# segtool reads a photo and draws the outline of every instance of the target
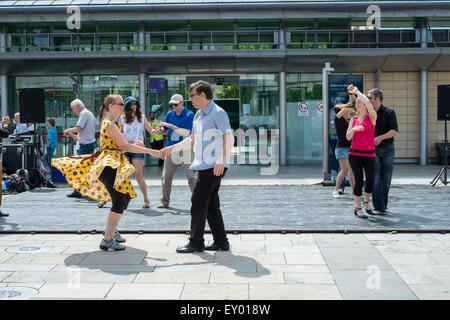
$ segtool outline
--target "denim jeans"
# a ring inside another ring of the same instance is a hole
[[[381,212],[385,212],[387,208],[388,202],[388,195],[390,187],[393,170],[394,162],[395,150],[394,143],[393,143],[385,147],[376,147],[375,150],[376,155],[375,166],[375,174],[374,187],[372,195],[374,209]]]
[[[80,144],[77,153],[79,155],[89,154],[93,154],[96,146],[96,142],[92,142],[94,143],[86,144]],[[74,189],[73,194],[81,194],[76,190],[75,191]]]
[[[51,170],[51,160],[53,157],[53,156],[55,149],[47,147],[46,146],[46,151],[45,158],[46,162],[48,165]]]
[[[91,154],[93,154],[96,146],[96,142],[92,142],[94,143],[86,144],[80,144],[79,146],[78,155]]]

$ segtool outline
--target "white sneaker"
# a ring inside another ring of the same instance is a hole
[[[333,193],[332,193],[334,198],[340,198],[340,196],[339,191],[333,191]]]

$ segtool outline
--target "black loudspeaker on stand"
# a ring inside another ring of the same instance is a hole
[[[448,141],[447,120],[450,120],[450,85],[438,85],[438,120],[444,120],[444,129],[445,133],[444,134],[445,137],[444,142],[444,163],[440,170],[434,178],[430,183],[435,186],[439,180],[445,185],[449,184],[447,180],[448,158]]]
[[[19,101],[20,115],[21,123],[33,123],[34,127],[34,142],[35,162],[32,168],[36,167],[39,168],[37,160],[39,159],[39,143],[37,133],[37,123],[45,123],[45,93],[44,89],[40,88],[29,88],[25,89],[21,89],[19,92]]]

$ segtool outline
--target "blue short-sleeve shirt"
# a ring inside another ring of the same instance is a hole
[[[188,109],[184,108],[179,117],[174,110],[169,111],[167,114],[164,121],[165,122],[172,124],[180,128],[187,129],[192,132],[193,121],[194,117],[194,113]],[[165,130],[169,130],[168,141],[168,146],[175,144],[182,141],[184,137],[175,132],[171,128],[164,127]]]
[[[51,140],[50,148],[52,149],[56,149],[57,139],[57,133],[55,128],[53,127],[51,127],[48,131],[47,135],[46,144],[48,147],[48,142]]]
[[[194,147],[194,160],[190,168],[193,170],[204,170],[214,168],[218,157],[222,154],[224,143],[223,135],[226,133],[232,133],[229,118],[225,110],[211,101],[203,113],[203,110],[198,110],[194,117],[193,126],[193,132],[195,136]],[[229,159],[227,159],[225,166],[229,168]]]

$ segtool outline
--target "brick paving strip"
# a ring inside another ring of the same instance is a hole
[[[389,214],[364,220],[356,218],[353,213],[354,206],[349,187],[341,198],[335,199],[331,194],[334,187],[324,187],[320,185],[223,185],[220,192],[221,208],[227,230],[298,230],[307,231],[334,230],[338,231],[349,230],[450,230],[450,216],[447,211],[450,206],[449,187],[434,187],[427,185],[393,185],[390,192],[389,205]],[[44,188],[5,197],[2,206],[2,211],[9,213],[9,217],[0,219],[0,231],[52,231],[103,230],[111,203],[107,204],[104,208],[98,209],[95,201],[88,199],[75,199],[65,197],[71,190],[67,188]],[[190,192],[188,186],[173,186],[170,209],[157,209],[161,195],[160,186],[148,186],[151,205],[150,209],[142,209],[142,195],[138,192],[138,197],[132,200],[119,225],[120,231],[155,230],[181,231],[190,229]]]

